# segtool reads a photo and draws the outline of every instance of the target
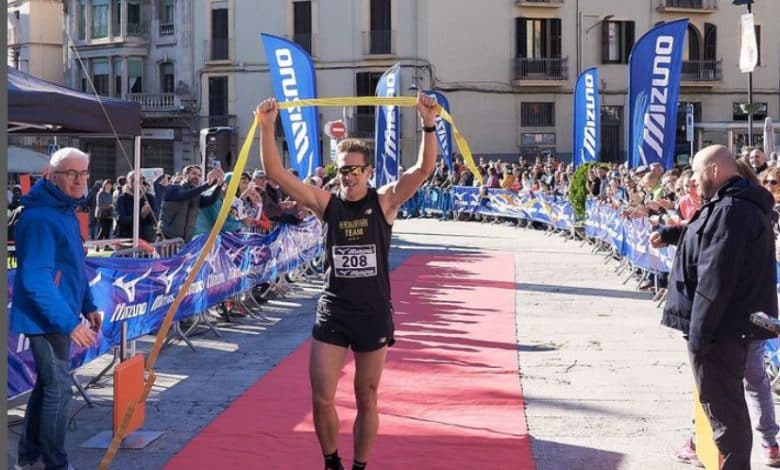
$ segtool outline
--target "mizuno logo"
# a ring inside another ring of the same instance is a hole
[[[669,83],[672,54],[674,47],[674,38],[670,36],[659,36],[656,41],[655,56],[653,64],[652,85],[649,102],[643,118],[644,131],[639,143],[639,152],[643,165],[656,161],[663,162],[664,134],[666,123],[667,107],[669,92]],[[649,161],[645,154],[645,145],[649,146],[657,156]]]
[[[231,263],[236,264],[236,261],[242,253],[246,246],[242,246],[236,250],[227,250],[227,255],[231,261]]]
[[[397,125],[396,118],[396,106],[384,106],[386,125],[384,132],[384,146],[383,150],[385,161],[384,160],[385,184],[397,178],[390,173],[390,169],[396,168],[398,145],[396,138],[397,134],[396,129]],[[396,95],[396,89],[395,72],[386,74],[386,87],[385,96],[391,97]]]
[[[96,276],[89,282],[89,286],[92,287],[93,287],[99,283],[102,279],[102,273],[99,271],[98,271]]]
[[[585,75],[585,86],[586,114],[583,146],[590,156],[588,160],[595,161],[596,159],[596,108],[595,85],[592,72]]]
[[[294,141],[295,157],[298,164],[302,164],[309,155],[310,151],[310,145],[308,127],[303,115],[300,107],[295,107],[287,110],[290,123],[290,129],[294,137]],[[299,101],[299,96],[298,85],[291,51],[286,48],[276,50],[275,55],[282,79],[283,94],[286,101]],[[309,158],[310,166],[313,159]]]
[[[113,286],[117,287],[123,291],[129,303],[135,302],[136,286],[139,282],[148,277],[151,272],[151,267],[148,271],[141,276],[133,280],[125,282],[126,275],[124,275],[114,281]]]
[[[164,283],[165,287],[165,294],[169,294],[175,277],[180,270],[185,266],[182,264],[169,274],[167,269],[163,274],[156,277],[155,279],[160,281]]]

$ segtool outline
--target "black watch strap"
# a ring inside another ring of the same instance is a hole
[[[422,128],[425,133],[431,133],[436,131],[436,126],[427,126],[423,125]]]

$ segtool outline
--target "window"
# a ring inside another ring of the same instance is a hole
[[[174,64],[170,62],[166,62],[161,64],[161,75],[162,93],[174,93]]]
[[[83,40],[86,38],[87,16],[87,0],[80,0],[79,4],[78,19],[78,39]]]
[[[92,19],[91,38],[104,38],[108,36],[108,0],[92,0]]]
[[[370,42],[369,49],[371,54],[388,54],[392,53],[392,45],[391,41],[392,37],[391,10],[391,0],[370,0]]]
[[[140,0],[128,0],[127,5],[127,31],[128,35],[139,35],[143,32],[142,23],[142,9]]]
[[[105,59],[95,59],[92,63],[92,78],[96,93],[102,96],[109,96],[109,62]]]
[[[521,144],[523,147],[542,146],[554,146],[556,141],[556,133],[521,133]]]
[[[753,104],[756,108],[753,114],[753,121],[764,120],[767,116],[767,102],[754,102]],[[746,103],[735,102],[733,105],[733,121],[748,121],[748,114],[742,110],[742,106],[747,104]]]
[[[81,68],[81,63],[78,63],[78,67],[80,71],[81,92],[82,91],[83,92],[91,93],[91,91],[88,78],[88,74],[86,70],[82,67]]]
[[[634,44],[634,21],[604,21],[602,24],[602,63],[620,63],[627,64],[631,50]]]
[[[375,126],[375,106],[356,106],[356,113],[354,117],[355,121],[356,137],[373,137]],[[356,74],[356,96],[374,96],[377,85],[382,76],[382,72],[360,72]]]
[[[701,59],[701,47],[698,32],[693,25],[689,24],[687,30],[685,37],[685,41],[687,42],[687,47],[684,47],[683,52],[683,60],[690,61],[697,61]]]
[[[540,59],[545,58],[561,58],[561,19],[544,19],[516,18],[516,49],[515,53],[518,58]]]
[[[112,7],[112,36],[116,37],[121,36],[121,0],[113,0]]]
[[[175,5],[174,0],[162,0],[160,10],[160,16],[159,20],[160,26],[160,36],[170,35],[174,34],[174,9]]]
[[[551,127],[555,125],[554,107],[554,103],[545,103],[523,102],[521,105],[521,126],[526,127]]]
[[[717,29],[716,25],[709,23],[704,23],[703,58],[706,61],[717,61]]]
[[[121,59],[114,59],[113,62],[114,89],[114,96],[121,98],[122,96],[122,64]]]
[[[134,58],[127,59],[128,77],[128,93],[143,93],[143,63],[142,59]]]
[[[209,127],[222,126],[226,126],[228,122],[228,78],[225,76],[220,76],[216,77],[209,77],[208,84],[209,82]]]
[[[229,45],[228,34],[229,30],[228,23],[228,10],[224,8],[220,8],[211,10],[211,36],[212,42],[210,54],[211,60],[226,60],[230,58],[229,53]]]
[[[298,1],[293,3],[293,40],[311,55],[312,51],[312,32],[311,1]]]

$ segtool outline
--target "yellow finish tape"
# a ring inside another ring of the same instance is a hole
[[[416,105],[416,97],[375,97],[349,97],[327,98],[308,99],[282,102],[278,102],[281,109],[288,109],[300,107],[315,106],[341,107],[350,106],[395,106],[410,107]],[[467,167],[478,181],[481,185],[483,181],[482,176],[474,161],[470,148],[466,140],[459,131],[451,115],[439,105],[438,107],[439,113],[442,118],[451,125],[455,141]]]
[[[167,311],[157,335],[154,345],[147,359],[145,370],[147,375],[144,390],[140,398],[130,403],[121,423],[99,465],[99,470],[107,470],[122,442],[126,436],[126,431],[138,404],[146,401],[156,378],[153,369],[176,312],[187,294],[192,283],[198,275],[218,236],[231,208],[233,198],[238,188],[241,174],[244,170],[258,123],[257,117],[255,118],[241,149],[233,171],[233,175],[227,188],[225,197],[215,223],[208,237],[202,250],[179,292]],[[215,191],[221,191],[218,186]]]

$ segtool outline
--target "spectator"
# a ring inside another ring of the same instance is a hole
[[[156,214],[160,213],[162,202],[165,196],[167,189],[170,184],[170,179],[169,175],[163,173],[163,174],[158,176],[153,182],[155,205],[153,209]]]
[[[203,195],[205,191],[221,184],[223,176],[222,170],[218,168],[211,170],[208,174],[206,183],[200,184],[202,172],[199,166],[191,165],[184,168],[184,179],[181,184],[172,184],[168,186],[161,208],[159,227],[159,233],[164,238],[182,238],[185,242],[192,240],[199,209],[210,206],[216,202],[220,195],[220,191],[214,191],[209,195]]]
[[[693,162],[693,172],[699,194],[705,202],[698,214],[691,219],[684,233],[680,227],[667,227],[651,236],[652,246],[678,242],[678,254],[671,274],[669,294],[662,320],[662,324],[682,331],[686,338],[695,381],[703,407],[713,428],[716,444],[723,458],[722,470],[749,469],[752,439],[750,422],[743,386],[751,341],[771,338],[771,333],[751,324],[749,317],[753,312],[762,311],[777,318],[776,271],[775,260],[765,255],[775,251],[771,216],[773,201],[769,194],[740,176],[734,160],[724,146],[709,146],[697,153]]]
[[[22,190],[20,185],[14,185],[11,191],[11,198],[8,205],[8,211],[12,211],[21,206]]]
[[[209,233],[216,223],[219,213],[221,209],[228,186],[233,174],[229,172],[224,175],[224,181],[222,185],[211,188],[204,193],[204,196],[209,196],[211,192],[216,192],[218,196],[217,200],[212,204],[200,208],[197,218],[194,233],[195,236]],[[223,225],[220,230],[223,232],[236,232],[240,231],[242,227],[242,223],[235,215],[243,216],[243,214],[236,214],[232,209],[225,220]]]
[[[85,258],[78,220],[74,215],[76,208],[84,204],[89,172],[89,156],[78,149],[67,147],[54,152],[50,161],[50,173],[36,183],[28,195],[21,199],[25,209],[16,229],[16,252],[18,266],[13,288],[13,301],[10,314],[10,331],[26,334],[35,364],[36,381],[28,400],[18,451],[18,465],[22,468],[70,469],[65,446],[66,429],[69,421],[68,407],[72,396],[70,370],[70,345],[72,340],[80,349],[94,345],[101,328],[101,318],[94,303],[85,269]],[[89,327],[80,321],[82,315],[89,323]]]
[[[101,185],[101,189],[96,195],[96,207],[94,217],[98,220],[99,228],[98,236],[95,239],[103,240],[111,238],[115,214],[115,208],[112,194],[113,186],[111,180],[105,178]]]
[[[134,220],[138,220],[139,232],[139,238],[151,243],[155,241],[155,227],[157,215],[154,212],[153,208],[155,204],[154,196],[146,192],[142,184],[140,188],[139,197],[139,212],[134,219],[134,170],[128,173],[126,180],[127,182],[122,193],[117,199],[116,205],[117,219],[117,236],[120,238],[132,238]],[[140,182],[143,183],[143,177]]]
[[[753,148],[750,152],[748,156],[749,162],[751,167],[753,168],[757,175],[761,175],[768,167],[767,163],[767,159],[764,153],[761,149],[757,148]]]

